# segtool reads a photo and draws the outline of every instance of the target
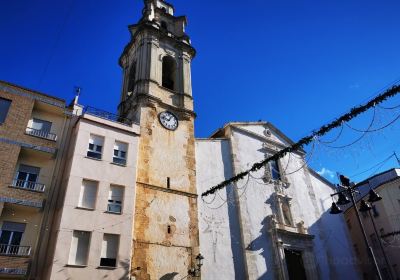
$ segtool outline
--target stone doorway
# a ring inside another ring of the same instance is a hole
[[[289,277],[290,280],[307,280],[306,275],[302,254],[302,253],[303,252],[294,250],[284,249],[284,251],[286,262],[287,269]]]

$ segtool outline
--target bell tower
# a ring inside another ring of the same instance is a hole
[[[119,114],[140,124],[141,132],[138,156],[136,188],[134,221],[134,233],[131,275],[137,279],[164,279],[183,278],[188,275],[188,270],[194,267],[195,258],[199,252],[199,239],[197,213],[197,202],[195,158],[194,117],[191,78],[191,62],[195,55],[195,51],[185,30],[187,21],[185,16],[174,16],[174,6],[162,0],[145,0],[142,16],[138,23],[130,26],[131,39],[120,57],[120,64],[123,69],[124,75]]]

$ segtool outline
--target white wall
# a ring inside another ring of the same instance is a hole
[[[71,141],[73,153],[70,159],[70,166],[64,176],[67,180],[65,198],[61,206],[61,219],[58,225],[58,233],[51,272],[49,279],[101,279],[105,278],[114,279],[128,279],[131,258],[133,217],[135,193],[138,141],[138,135],[132,132],[138,128],[131,129],[128,127],[124,129],[117,125],[113,128],[102,124],[102,120],[98,118],[97,122],[81,119],[76,126],[76,139]],[[68,266],[68,262],[73,230],[87,231],[91,232],[91,239],[87,267],[74,267]],[[117,264],[117,268],[112,270],[99,268],[101,255],[103,233],[120,235]],[[77,209],[83,179],[99,181],[95,209],[91,210]],[[121,215],[106,213],[110,184],[124,186],[123,210]],[[86,158],[90,133],[105,137],[102,161]],[[112,163],[114,142],[117,141],[128,143],[127,165],[123,167]]]
[[[271,237],[269,221],[267,217],[276,212],[273,196],[275,192],[274,184],[263,182],[264,169],[261,170],[238,182],[235,187],[240,204],[228,199],[228,203],[224,203],[227,199],[227,191],[233,194],[232,187],[218,192],[216,196],[210,195],[199,201],[200,246],[201,252],[205,257],[205,264],[202,271],[203,279],[273,279],[277,279],[279,266],[275,256]],[[309,230],[309,234],[314,235],[313,243],[317,275],[313,277],[321,279],[357,279],[357,273],[354,264],[354,259],[342,216],[334,216],[327,214],[331,203],[330,195],[334,190],[316,174],[303,167],[304,161],[301,154],[293,154],[280,160],[290,186],[284,190],[291,198],[291,208],[294,224],[304,222],[304,227]],[[264,159],[266,151],[263,145],[266,139],[281,144],[285,144],[283,135],[273,134],[265,139],[265,124],[253,124],[248,126],[238,123],[239,129],[225,128],[226,140],[205,139],[196,141],[196,156],[197,186],[199,194],[235,174],[247,170],[255,163]]]

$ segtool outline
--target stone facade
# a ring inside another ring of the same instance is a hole
[[[188,37],[184,32],[186,21],[184,17],[173,16],[174,8],[164,1],[152,0],[146,2],[142,18],[138,24],[130,26],[132,38],[119,60],[125,72],[120,109],[121,114],[141,124],[141,134],[138,155],[138,171],[132,267],[137,269],[131,272],[136,279],[169,279],[175,276],[185,277],[193,266],[198,252],[198,234],[195,150],[193,102],[191,92],[190,64],[195,52],[191,46]],[[161,112],[168,112],[177,117],[178,128],[170,131],[161,125],[159,118]]]

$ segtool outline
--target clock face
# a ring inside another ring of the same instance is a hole
[[[166,111],[159,114],[159,120],[162,125],[167,129],[172,130],[176,130],[178,126],[178,120],[176,116],[170,112]]]

